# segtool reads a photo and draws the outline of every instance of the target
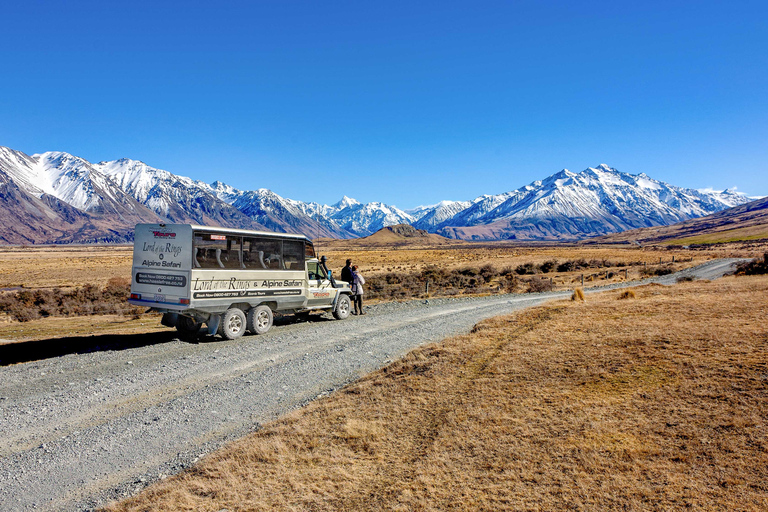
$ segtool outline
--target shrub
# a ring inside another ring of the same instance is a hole
[[[618,297],[619,300],[628,299],[634,299],[636,296],[633,290],[629,289],[630,290],[624,290]]]
[[[676,280],[677,283],[688,282],[694,281],[694,277],[692,276],[678,276]]]
[[[756,258],[751,261],[739,264],[736,273],[740,275],[756,275],[768,273],[768,252],[764,254],[763,258]]]
[[[136,315],[144,310],[126,303],[130,292],[130,280],[123,278],[114,278],[109,280],[103,289],[93,285],[88,285],[67,291],[57,288],[50,289],[24,290],[0,294],[0,311],[19,321],[23,322],[49,316],[76,316],[96,314],[117,314]]]
[[[529,262],[524,264],[519,265],[515,268],[515,272],[520,275],[530,275],[538,273],[538,267],[534,264]]]
[[[539,266],[540,270],[544,273],[548,273],[554,270],[558,267],[558,265],[557,261],[553,259],[554,260],[548,260],[544,262]]]
[[[494,277],[498,275],[498,274],[494,268],[491,264],[487,264],[480,268],[479,273],[482,277],[486,283],[490,282]]]
[[[675,268],[671,265],[668,265],[653,267],[650,266],[643,269],[642,272],[645,276],[662,276],[671,274],[675,272]]]
[[[538,293],[542,292],[551,291],[554,287],[553,283],[548,279],[544,279],[537,277],[531,277],[527,282],[528,287],[527,290],[528,293]]]

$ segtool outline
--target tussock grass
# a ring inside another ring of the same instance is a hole
[[[574,301],[585,301],[585,296],[583,290],[580,288],[576,288],[571,296],[571,300]]]
[[[636,295],[633,289],[628,289],[619,294],[618,299],[621,300],[628,299],[632,299],[636,298]]]
[[[691,283],[677,287],[647,286],[635,288],[636,300],[616,302],[614,293],[595,295],[587,305],[564,301],[479,323],[471,333],[416,350],[395,363],[207,457],[192,470],[154,485],[137,497],[109,507],[108,511],[331,510],[336,511],[391,510],[768,510],[768,405],[766,390],[768,341],[764,320],[768,311],[768,276]]]

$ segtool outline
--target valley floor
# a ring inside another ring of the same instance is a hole
[[[768,277],[728,277],[711,282],[695,281],[668,287],[653,284],[634,288],[632,294],[614,290],[587,296],[586,302],[559,301],[479,323],[471,333],[418,349],[396,362],[208,456],[190,470],[152,486],[136,497],[110,507],[109,511],[376,510],[768,510],[768,335],[765,320],[768,309]]]

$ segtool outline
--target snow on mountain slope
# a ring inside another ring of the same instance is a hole
[[[447,201],[406,211],[378,202],[363,204],[346,196],[332,206],[286,199],[267,189],[244,191],[218,181],[208,184],[152,167],[140,161],[126,159],[92,164],[81,158],[62,152],[50,152],[29,156],[9,148],[0,147],[0,169],[11,204],[23,204],[55,222],[93,223],[87,236],[99,238],[96,216],[79,218],[78,211],[103,217],[105,226],[129,226],[131,222],[161,220],[302,233],[311,236],[343,237],[366,236],[390,225],[406,224],[449,236],[473,239],[495,239],[522,236],[532,239],[553,238],[577,238],[633,228],[668,224],[708,214],[749,201],[748,197],[731,190],[721,192],[679,188],[651,178],[645,174],[627,174],[603,165],[576,173],[565,170],[511,192],[481,196],[469,201]],[[41,204],[29,198],[42,199]]]
[[[415,219],[403,211],[395,207],[378,202],[373,202],[362,204],[356,201],[342,201],[333,207],[345,206],[332,214],[331,218],[343,228],[359,236],[367,236],[385,227],[400,224],[411,224]]]
[[[410,215],[416,220],[413,224],[416,228],[421,229],[432,230],[448,219],[452,218],[473,205],[473,201],[443,201],[435,205],[429,206],[422,206],[415,209],[406,211]]]
[[[240,197],[244,194],[244,192],[224,183],[217,180],[212,183],[208,188],[216,197],[229,204],[233,204]]]
[[[93,211],[103,209],[117,211],[121,210],[136,211],[136,204],[119,191],[107,177],[92,167],[90,163],[83,159],[63,152],[49,152],[29,156],[9,148],[0,147],[0,167],[16,184],[28,193],[38,197],[47,194],[57,198],[82,211]]]
[[[446,236],[466,237],[471,239],[517,237],[520,231],[528,238],[578,238],[635,228],[669,224],[709,214],[751,200],[747,197],[730,191],[718,192],[706,192],[675,187],[653,179],[644,174],[633,175],[621,172],[602,164],[595,168],[589,168],[578,174],[565,170],[512,192],[494,197],[496,201],[487,201],[491,208],[473,206],[444,221],[433,229]],[[489,229],[452,229],[486,226]],[[497,199],[506,196],[502,202]]]
[[[9,148],[0,146],[0,169],[18,186],[27,192],[38,197],[44,193],[44,184],[48,182],[47,176],[44,176],[41,168],[36,160],[19,151],[13,150]]]
[[[489,223],[508,218],[530,218],[560,215],[569,217],[597,219],[611,217],[617,217],[632,225],[639,223],[650,225],[664,224],[704,215],[732,206],[737,197],[730,195],[722,198],[716,193],[707,194],[691,189],[684,189],[651,179],[646,174],[634,175],[622,173],[603,164],[595,168],[589,168],[576,175],[566,170],[523,189],[526,193],[514,195],[479,219],[479,223]]]
[[[39,198],[50,196],[70,206],[84,212],[115,215],[120,223],[126,224],[137,221],[146,216],[149,212],[130,196],[117,187],[109,178],[83,159],[64,152],[49,152],[28,156],[20,152],[5,148],[0,148],[0,167],[25,192]]]

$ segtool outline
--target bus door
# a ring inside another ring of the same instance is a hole
[[[317,261],[307,261],[308,287],[308,298],[307,307],[329,305],[336,293],[336,289],[332,286],[323,269]]]

